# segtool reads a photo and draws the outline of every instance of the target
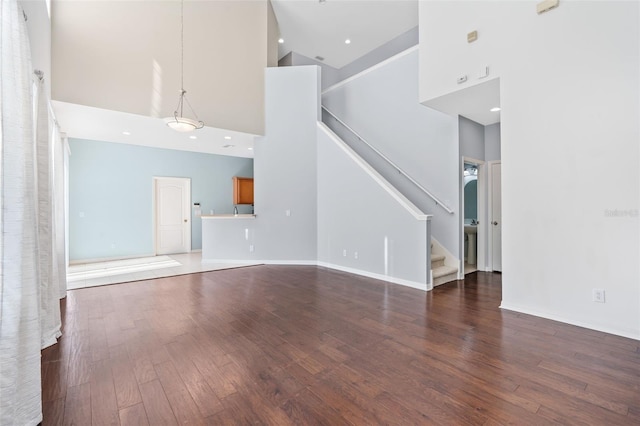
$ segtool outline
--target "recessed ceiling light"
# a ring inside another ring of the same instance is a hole
[[[197,136],[193,135],[189,136],[189,138],[193,140],[197,139]]]
[[[124,135],[128,135],[126,136],[131,135],[131,133],[127,131],[123,131],[122,134]]]
[[[282,44],[284,43],[284,39],[283,38],[279,38],[278,41],[278,43]]]
[[[232,139],[231,136],[224,136],[224,139],[227,140],[231,140]]]
[[[350,39],[346,39],[345,42],[345,44],[351,44],[351,40]]]
[[[222,146],[224,147],[222,148],[230,148],[236,146],[231,144],[227,144]]]
[[[501,110],[501,108],[499,107],[493,107],[495,108],[491,108],[490,111],[493,112],[497,112]]]
[[[251,147],[248,147],[248,150],[252,150],[255,148]]]

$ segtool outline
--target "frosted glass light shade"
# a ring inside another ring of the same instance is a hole
[[[174,116],[176,117],[168,117],[163,120],[170,128],[179,132],[189,132],[204,127],[204,123],[202,121],[198,121],[184,117]]]

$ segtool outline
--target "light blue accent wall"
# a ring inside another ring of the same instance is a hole
[[[153,221],[152,190],[154,177],[182,177],[191,179],[191,201],[200,203],[203,214],[209,214],[212,209],[217,214],[233,212],[232,187],[232,176],[253,177],[253,159],[154,148],[89,140],[70,139],[69,196],[69,243],[70,260],[93,259],[150,255],[154,254],[153,239]],[[192,205],[192,249],[201,249],[201,219],[195,217]],[[251,213],[252,206],[238,206],[239,213]]]

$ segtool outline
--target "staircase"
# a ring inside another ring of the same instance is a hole
[[[437,254],[433,253],[433,242],[431,245],[432,250],[431,259],[431,264],[433,284],[434,287],[452,281],[457,280],[458,270],[456,267],[450,266],[445,265],[445,255],[441,254]]]
[[[444,214],[453,214],[453,210],[418,182],[406,173],[390,159],[368,142],[354,130],[323,106],[322,111],[322,121],[330,130],[348,146],[366,163],[384,178],[390,185],[394,187],[417,207],[424,212],[435,208],[442,209]],[[458,261],[451,253],[443,248],[436,240],[432,240],[431,247],[431,267],[433,287],[458,279],[458,267],[452,265],[457,265]],[[435,253],[433,242],[436,241]],[[431,234],[427,237],[431,240]],[[432,205],[434,201],[436,208]]]

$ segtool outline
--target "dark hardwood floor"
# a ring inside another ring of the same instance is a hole
[[[289,266],[259,266],[70,291],[63,307],[64,334],[59,343],[43,352],[43,381],[44,425],[269,424],[273,425],[340,424],[373,425],[377,424],[526,425],[553,424],[625,425],[640,424],[640,342],[530,316],[500,310],[501,275],[480,273],[467,275],[466,280],[441,286],[429,293],[321,268]]]

